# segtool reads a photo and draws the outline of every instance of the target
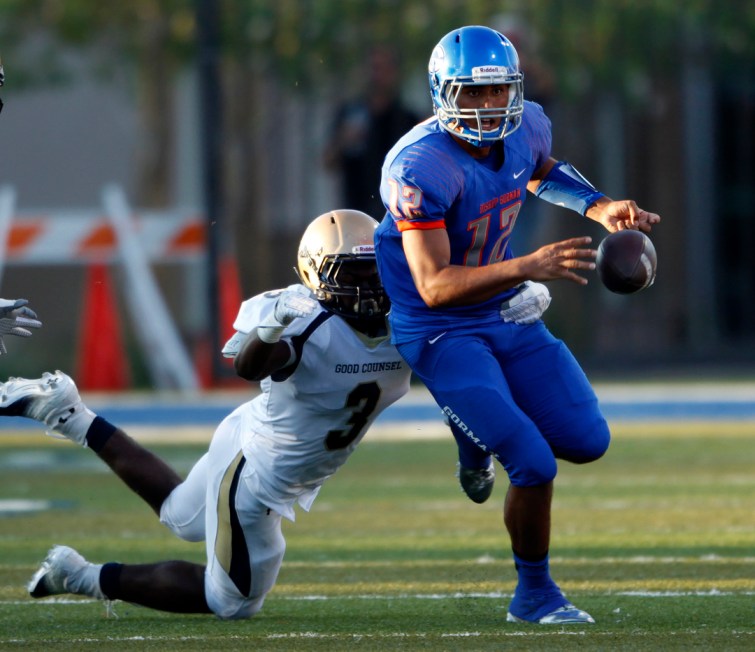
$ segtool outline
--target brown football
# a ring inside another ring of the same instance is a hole
[[[648,236],[637,230],[622,230],[610,234],[600,242],[597,253],[596,266],[599,277],[606,288],[613,292],[621,294],[632,294],[649,287],[655,281],[657,262],[657,257],[654,245]]]

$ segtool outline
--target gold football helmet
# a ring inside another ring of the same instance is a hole
[[[315,218],[305,230],[298,249],[297,272],[303,284],[310,289],[325,308],[347,319],[382,319],[391,307],[378,274],[374,248],[374,233],[379,223],[365,213],[354,210],[342,209],[328,212]]]

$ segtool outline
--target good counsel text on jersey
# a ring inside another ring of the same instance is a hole
[[[323,483],[346,461],[379,413],[408,391],[411,372],[387,336],[369,338],[353,329],[339,317],[321,307],[311,315],[295,320],[286,330],[284,337],[292,347],[292,358],[288,365],[260,382],[261,394],[238,408],[235,413],[243,412],[244,424],[243,452],[254,471],[246,480],[256,483],[254,490],[273,509],[293,520],[293,503],[298,502],[303,509],[309,509]],[[238,330],[242,324],[259,324],[274,307],[277,294],[266,293],[245,301],[234,326]]]

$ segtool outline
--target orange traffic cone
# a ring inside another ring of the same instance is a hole
[[[219,259],[217,266],[218,272],[217,286],[219,315],[218,342],[213,343],[207,338],[201,340],[195,345],[194,354],[195,365],[201,386],[205,388],[234,386],[246,383],[235,375],[231,360],[221,358],[221,371],[227,370],[227,374],[221,372],[220,377],[216,377],[213,356],[220,357],[222,348],[226,342],[234,333],[233,325],[242,301],[242,293],[236,261],[232,255],[226,255]]]
[[[220,320],[220,340],[219,344],[221,348],[234,332],[233,325],[242,301],[242,293],[236,261],[234,257],[229,254],[220,259],[218,272]]]
[[[86,293],[84,300],[83,317],[78,346],[78,367],[76,379],[77,385],[84,390],[96,390],[111,391],[122,390],[130,386],[130,375],[121,333],[115,298],[107,268],[104,263],[94,263],[87,270]]]

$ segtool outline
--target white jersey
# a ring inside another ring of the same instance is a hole
[[[249,468],[244,479],[258,499],[287,518],[294,520],[293,504],[297,502],[308,511],[323,482],[345,462],[379,413],[406,393],[409,387],[410,370],[390,341],[390,335],[372,339],[354,330],[341,318],[320,306],[313,314],[296,320],[285,329],[283,340],[291,346],[292,356],[288,364],[260,383],[261,394],[232,413],[243,418],[242,449]],[[223,351],[234,349],[234,344],[272,312],[280,290],[255,296],[243,303],[233,327],[238,331]],[[305,286],[296,286],[298,292],[306,292]]]

